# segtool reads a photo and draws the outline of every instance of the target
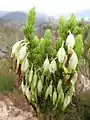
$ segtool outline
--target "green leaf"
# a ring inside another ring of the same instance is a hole
[[[29,40],[33,39],[33,34],[31,33],[34,33],[34,27],[36,15],[35,7],[34,7],[31,9],[30,10],[28,14],[26,24],[24,29],[24,33],[25,37]]]
[[[75,43],[76,41],[75,47],[75,51],[78,57],[79,60],[81,57],[82,57],[84,49],[83,48],[83,39],[81,34],[77,35],[75,39],[76,40]]]
[[[73,14],[72,14],[69,19],[67,25],[69,31],[70,29],[71,33],[76,26],[77,24],[76,16]]]
[[[69,95],[67,94],[64,99],[64,104],[63,102],[62,110],[64,111],[67,106],[68,106],[71,101],[71,96],[67,96]]]

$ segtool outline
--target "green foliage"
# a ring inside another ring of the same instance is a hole
[[[65,40],[68,33],[67,24],[67,22],[63,16],[62,17],[61,16],[58,24],[59,30],[58,36],[61,37],[61,40]]]
[[[53,51],[53,49],[51,45],[51,32],[48,28],[45,32],[43,40],[42,38],[38,44],[38,46],[33,49],[33,52],[32,57],[35,68],[36,66],[40,66],[41,67],[43,63],[46,56],[47,54],[50,59],[53,53],[52,49]]]
[[[81,65],[83,66],[82,73],[90,79],[90,73],[89,75],[90,72],[90,68],[89,70],[90,66],[89,68],[90,62],[90,55],[89,51],[90,45],[90,35],[89,37],[90,33],[90,23],[85,21],[83,17],[79,22],[79,25],[82,29],[83,43],[84,50],[83,53],[83,59],[85,62],[86,63]],[[83,69],[88,69],[86,70]],[[88,74],[87,72],[88,70]]]
[[[3,59],[1,59],[0,62],[0,92],[6,92],[11,91],[12,93],[13,89],[13,80],[12,82],[13,76],[9,74],[9,69],[10,65],[8,61],[9,60]]]
[[[83,54],[83,46],[84,48],[83,43],[83,19],[80,21],[82,22],[78,22],[76,19],[76,17],[73,13],[68,20],[64,20],[66,19],[64,17],[60,17],[60,19],[58,25],[58,37],[56,43],[56,50],[58,50],[61,46],[63,41],[65,41],[67,37],[69,31],[71,31],[74,35],[76,44],[75,47],[75,52],[77,53],[78,57],[78,59],[81,59],[81,57]]]
[[[63,16],[61,16],[59,20],[58,26],[57,30],[58,28],[57,33],[58,35],[56,43],[56,50],[58,50],[61,46],[63,41],[65,41],[68,34],[67,22]]]
[[[65,41],[67,37],[69,31],[71,31],[74,35],[75,36],[79,35],[77,34],[82,34],[82,28],[76,19],[76,17],[73,13],[68,20],[64,20],[66,19],[64,17],[60,17],[60,19],[58,25],[58,37],[56,43],[56,49],[58,50],[61,46],[63,41]]]
[[[74,29],[73,30],[73,34],[75,35],[82,34],[82,28],[81,27],[77,25],[77,27],[76,25]]]
[[[26,24],[25,26],[25,30],[24,31],[26,39],[27,37],[28,48],[27,46],[28,57],[30,65],[30,67],[33,62],[35,67],[37,66],[41,66],[42,65],[47,54],[49,55],[47,56],[51,57],[52,54],[51,49],[52,51],[51,40],[51,31],[48,29],[46,30],[44,36],[43,40],[41,39],[42,40],[37,40],[35,39],[34,30],[34,26],[36,14],[35,8],[32,8],[29,13],[28,15],[28,19]]]
[[[29,12],[27,18],[26,24],[24,30],[24,34],[26,38],[26,39],[31,40],[33,39],[34,35],[34,26],[36,13],[34,6]]]
[[[33,50],[35,46],[34,43],[35,45],[35,40],[33,40],[35,36],[35,32],[34,28],[36,13],[34,6],[29,12],[27,18],[26,24],[24,30],[24,34],[27,40],[27,44],[28,48],[27,46],[27,52],[30,51],[28,55],[28,57],[30,65],[31,65],[31,64],[33,61],[33,57],[32,56]]]
[[[58,36],[56,43],[56,50],[58,51],[61,46],[63,42],[63,40],[59,37]]]
[[[83,47],[83,38],[81,34],[79,34],[76,36],[76,40],[75,51],[77,53],[79,60],[83,55],[84,50]]]
[[[12,83],[12,78],[9,76],[0,76],[0,92],[13,92],[13,83],[12,85],[13,81]]]
[[[29,77],[30,75],[32,79],[35,72],[37,75],[38,80],[37,81],[37,88],[34,90],[32,87],[32,80],[29,81],[31,81],[29,85],[31,94],[31,100],[32,104],[34,101],[38,106],[39,104],[39,98],[40,96],[43,100],[46,92],[47,94],[46,97],[47,106],[50,102],[50,104],[55,110],[58,106],[59,103],[64,111],[65,109],[71,101],[72,96],[75,90],[74,89],[74,85],[72,85],[72,83],[75,84],[75,82],[71,82],[67,85],[67,81],[71,80],[72,78],[72,81],[76,78],[74,77],[73,77],[75,73],[77,64],[78,62],[79,57],[82,56],[83,51],[82,40],[82,30],[80,26],[78,26],[78,23],[74,14],[72,14],[69,20],[65,20],[64,16],[60,18],[58,25],[58,33],[56,44],[55,43],[52,39],[51,29],[46,29],[43,37],[39,41],[38,37],[35,36],[34,31],[35,16],[36,14],[35,8],[32,8],[29,13],[27,22],[25,26],[25,31],[24,31],[26,39],[27,39],[27,54],[29,62],[30,67],[29,70],[33,69],[32,70],[33,74],[29,74]],[[73,44],[73,47],[69,49],[73,49],[73,53],[69,54],[67,48],[66,50],[66,46],[67,45],[63,44],[62,48],[65,54],[64,58],[61,52],[60,53],[60,57],[58,56],[57,55],[58,50],[61,46],[64,40],[65,44],[66,43],[67,38],[68,34],[70,35],[69,38],[70,39],[71,43],[69,41],[69,44],[72,44]],[[44,73],[43,63],[48,55],[48,61],[50,62],[49,67],[47,70],[49,72]],[[63,83],[61,84],[62,89],[60,89],[60,93],[61,94],[57,93],[57,87],[58,81],[61,79]],[[47,88],[48,88],[51,83],[52,88],[50,96],[50,98],[48,98]],[[73,41],[75,36],[76,42],[75,40],[76,43],[75,48],[74,48],[74,42],[73,43],[72,42]],[[61,57],[63,57],[63,61],[60,63],[61,62],[57,59]],[[74,37],[72,33],[72,35],[68,32],[74,33]],[[66,75],[68,75],[69,73],[69,77],[67,79]],[[75,66],[73,67],[72,67],[75,62],[76,62]],[[74,50],[75,50],[76,53],[74,53]],[[77,55],[79,56],[77,59]],[[52,45],[55,44],[55,46]],[[28,83],[29,82],[25,83],[28,84]],[[71,66],[70,68],[68,67]],[[72,59],[71,57],[72,55]],[[32,66],[33,64],[33,68]]]
[[[76,16],[73,14],[72,14],[69,19],[67,25],[67,26],[70,31],[74,31],[73,30],[77,25],[78,21],[77,23]]]

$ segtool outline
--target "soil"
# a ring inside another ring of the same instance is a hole
[[[0,120],[38,120],[38,117],[37,119],[36,114],[34,110],[27,101],[24,96],[16,93],[3,93],[5,94],[0,93]]]

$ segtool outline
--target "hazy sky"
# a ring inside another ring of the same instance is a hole
[[[26,11],[33,7],[34,6],[35,6],[37,11],[46,13],[50,15],[61,13],[74,12],[76,12],[80,10],[90,9],[90,0],[0,0],[0,10],[6,10],[11,11],[11,10],[15,11],[18,10],[22,10]]]

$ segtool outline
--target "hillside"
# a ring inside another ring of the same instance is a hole
[[[4,20],[17,21],[23,21],[21,20],[25,21],[26,19],[26,13],[22,12],[11,12],[6,14],[1,18]]]
[[[23,21],[21,20],[25,21],[26,19],[26,15],[28,14],[22,11],[16,11],[12,12],[0,11],[0,19],[14,21]],[[90,18],[90,9],[85,9],[87,10],[79,11],[75,13],[78,19],[81,19],[83,17],[87,19],[88,18]],[[47,21],[49,20],[46,18],[51,18],[45,14],[41,13],[37,13],[37,21],[39,18],[39,21],[45,20],[43,21]],[[58,18],[63,15],[63,16],[68,17],[71,13],[62,14],[64,13],[61,14],[53,15],[54,19],[57,18]]]
[[[1,17],[0,18],[0,19],[4,20],[13,21],[24,21],[25,22],[27,17],[27,13],[18,11],[16,12],[10,12],[6,14]],[[50,17],[45,14],[41,13],[37,13],[36,16],[36,22],[39,23],[45,23],[49,22],[52,18],[53,17]],[[3,13],[2,12],[2,14],[3,14]]]

